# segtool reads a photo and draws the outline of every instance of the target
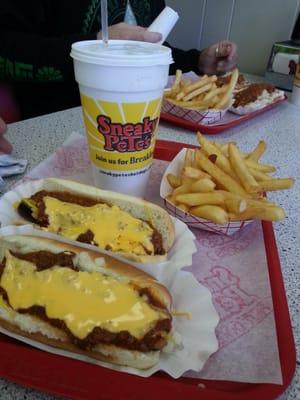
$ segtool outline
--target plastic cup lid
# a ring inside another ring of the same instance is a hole
[[[108,46],[105,46],[102,40],[93,40],[89,41],[81,41],[72,44],[71,57],[75,60],[95,64],[111,66],[144,66],[167,65],[171,64],[173,61],[171,51],[168,47],[152,43],[135,41],[115,40],[110,40]]]

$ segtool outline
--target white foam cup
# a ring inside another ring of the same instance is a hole
[[[142,197],[145,191],[152,161],[159,119],[163,90],[167,83],[168,77],[169,65],[172,61],[171,50],[167,47],[151,43],[130,41],[110,40],[108,47],[103,45],[102,41],[87,41],[77,42],[72,45],[71,57],[74,61],[75,78],[79,85],[84,120],[95,184],[105,189],[117,191]]]

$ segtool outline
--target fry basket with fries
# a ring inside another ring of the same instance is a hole
[[[233,98],[233,92],[239,76],[237,68],[231,74],[229,82],[219,87],[216,85],[217,77],[216,75],[209,76],[205,75],[195,80],[183,79],[181,70],[177,70],[173,85],[165,91],[164,99],[162,107],[162,112],[171,114],[186,120],[207,125],[220,121],[226,113],[229,108],[232,104]]]
[[[222,234],[231,235],[254,220],[278,221],[284,219],[286,213],[279,205],[266,199],[264,192],[291,188],[294,182],[293,178],[274,178],[270,174],[276,170],[275,166],[260,163],[259,159],[265,151],[266,143],[261,140],[251,153],[243,153],[234,142],[222,144],[207,140],[204,136],[198,133],[197,137],[201,148],[191,149],[182,149],[169,165],[163,176],[160,189],[160,195],[164,200],[166,209],[173,215],[192,227]]]

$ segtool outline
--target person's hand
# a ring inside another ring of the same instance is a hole
[[[161,34],[157,32],[149,32],[146,28],[132,25],[124,23],[119,23],[108,27],[109,33],[109,39],[129,40],[142,41],[154,43],[159,42],[162,38]],[[102,39],[102,35],[101,31],[97,33],[97,39]]]
[[[7,128],[5,123],[1,117],[0,120],[0,153],[11,153],[12,149],[12,145],[4,138],[4,133],[6,132]]]
[[[198,63],[198,67],[201,73],[210,75],[215,74],[219,75],[227,72],[235,68],[237,64],[237,48],[236,44],[229,41],[224,40],[210,46],[202,51],[199,57]]]

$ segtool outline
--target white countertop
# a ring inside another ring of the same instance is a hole
[[[287,217],[284,221],[274,225],[284,281],[289,305],[296,345],[299,353],[300,348],[300,231],[300,109],[287,102],[268,112],[235,128],[220,134],[210,136],[212,140],[224,141],[233,140],[237,141],[240,148],[246,151],[254,148],[260,139],[266,140],[268,145],[266,153],[263,157],[264,162],[274,164],[278,167],[277,175],[281,177],[296,177],[296,184],[292,190],[275,193],[271,193],[268,197],[282,205],[286,211]],[[80,108],[72,109],[16,123],[9,126],[7,137],[14,146],[13,155],[18,158],[26,158],[30,161],[27,171],[39,163],[54,151],[68,136],[73,131],[84,133]],[[26,389],[0,378],[0,399],[51,399],[51,397],[32,390]],[[177,141],[196,144],[195,133],[160,122],[159,139]],[[283,400],[293,400],[300,399],[300,361],[298,353],[297,371],[290,387],[279,399]],[[7,190],[20,176],[7,179]]]

